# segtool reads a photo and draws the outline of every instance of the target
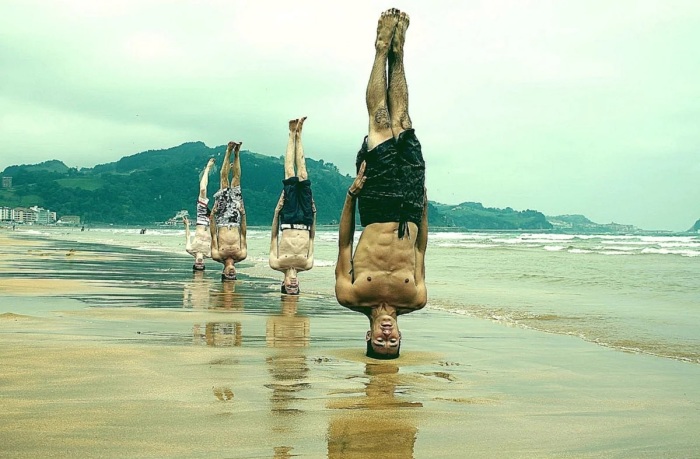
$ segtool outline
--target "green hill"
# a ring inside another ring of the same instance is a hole
[[[11,207],[36,205],[55,211],[59,215],[79,215],[84,222],[91,224],[119,224],[146,225],[166,221],[184,208],[194,215],[201,171],[210,157],[215,157],[217,166],[210,175],[208,193],[210,198],[219,186],[219,170],[225,151],[225,146],[211,148],[200,142],[190,142],[168,149],[147,151],[122,158],[114,162],[81,169],[71,168],[56,160],[34,165],[9,166],[2,175],[12,177],[12,188],[0,190],[0,205]],[[429,224],[434,227],[456,227],[465,229],[530,230],[546,230],[552,227],[541,212],[529,210],[519,212],[509,208],[504,209],[484,208],[480,203],[464,203],[454,206],[430,202],[429,207]],[[267,156],[244,150],[241,153],[242,185],[249,226],[264,226],[271,224],[273,211],[282,189],[283,158]],[[343,205],[346,191],[354,178],[349,175],[342,175],[334,164],[307,158],[307,168],[312,182],[314,197],[318,211],[317,222],[322,225],[337,224]]]
[[[700,232],[700,219],[698,219],[694,224],[688,231],[689,232]]]
[[[455,206],[440,204],[436,206],[438,210],[452,226],[470,229],[479,229],[516,230],[520,229],[541,230],[551,229],[552,225],[548,222],[543,214],[534,210],[516,211],[509,207],[505,209],[485,208],[481,203],[471,202],[465,202]]]

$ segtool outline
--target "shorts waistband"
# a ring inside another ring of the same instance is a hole
[[[303,224],[281,224],[280,227],[282,229],[295,229],[306,230],[310,230],[310,226]]]

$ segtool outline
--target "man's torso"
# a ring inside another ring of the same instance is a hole
[[[312,254],[309,253],[310,239],[310,233],[308,230],[292,229],[285,229],[281,231],[278,247],[278,257],[277,261],[280,269],[294,268],[299,269],[306,269],[309,258]]]
[[[218,254],[220,259],[232,258],[236,261],[244,260],[247,253],[247,248],[245,238],[241,236],[240,227],[233,226],[231,227],[222,227],[218,228],[218,235],[217,239],[218,243]]]
[[[395,222],[375,223],[366,227],[361,236],[353,257],[353,282],[352,286],[358,307],[378,306],[382,302],[398,308],[410,310],[419,309],[423,306],[420,293],[415,277],[416,260],[415,245],[418,228],[414,223],[408,223],[408,232],[403,239],[399,239],[397,234],[399,224]]]
[[[202,253],[209,257],[211,253],[211,235],[208,226],[201,225],[197,225],[195,231],[194,235],[191,239],[187,252],[193,255],[197,253]]]

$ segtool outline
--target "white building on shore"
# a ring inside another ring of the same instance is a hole
[[[57,223],[57,213],[38,206],[33,206],[29,208],[21,207],[10,208],[3,205],[0,209],[0,221],[7,221],[15,223],[47,225]]]

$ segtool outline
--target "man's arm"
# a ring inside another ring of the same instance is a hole
[[[217,207],[215,202],[212,210],[209,215],[211,240],[212,258],[214,258],[214,250],[218,255],[218,243],[216,223],[215,214]]]
[[[241,200],[241,210],[240,208],[241,218],[240,231],[241,239],[240,237],[241,243],[241,247],[247,249],[247,238],[246,240],[247,232],[247,220],[245,208],[243,200]]]
[[[278,269],[279,267],[278,239],[279,233],[279,214],[282,208],[284,201],[284,191],[282,191],[280,198],[275,208],[274,213],[272,224],[271,235],[270,249],[269,260],[269,264],[272,269]]]
[[[185,227],[186,247],[186,251],[190,251],[191,249],[190,236],[190,230],[189,221],[188,219],[185,215],[183,218],[183,223]]]
[[[335,273],[336,279],[336,297],[341,304],[345,305],[354,303],[354,299],[351,270],[352,270],[352,254],[354,238],[355,224],[355,204],[357,196],[360,192],[365,181],[364,173],[365,167],[365,163],[363,162],[355,180],[351,185],[346,195],[343,209],[341,215],[339,226],[339,250]]]
[[[307,255],[307,262],[305,268],[306,270],[310,270],[313,266],[314,258],[314,243],[316,223],[316,210],[315,205],[312,200],[313,220],[311,228],[309,231],[309,245]]]
[[[417,289],[417,295],[416,302],[418,307],[416,309],[424,307],[427,302],[427,290],[425,284],[425,255],[427,247],[428,237],[428,204],[427,191],[424,192],[424,206],[421,223],[418,229],[418,233],[416,241],[416,251],[415,249],[416,259],[415,278]]]

